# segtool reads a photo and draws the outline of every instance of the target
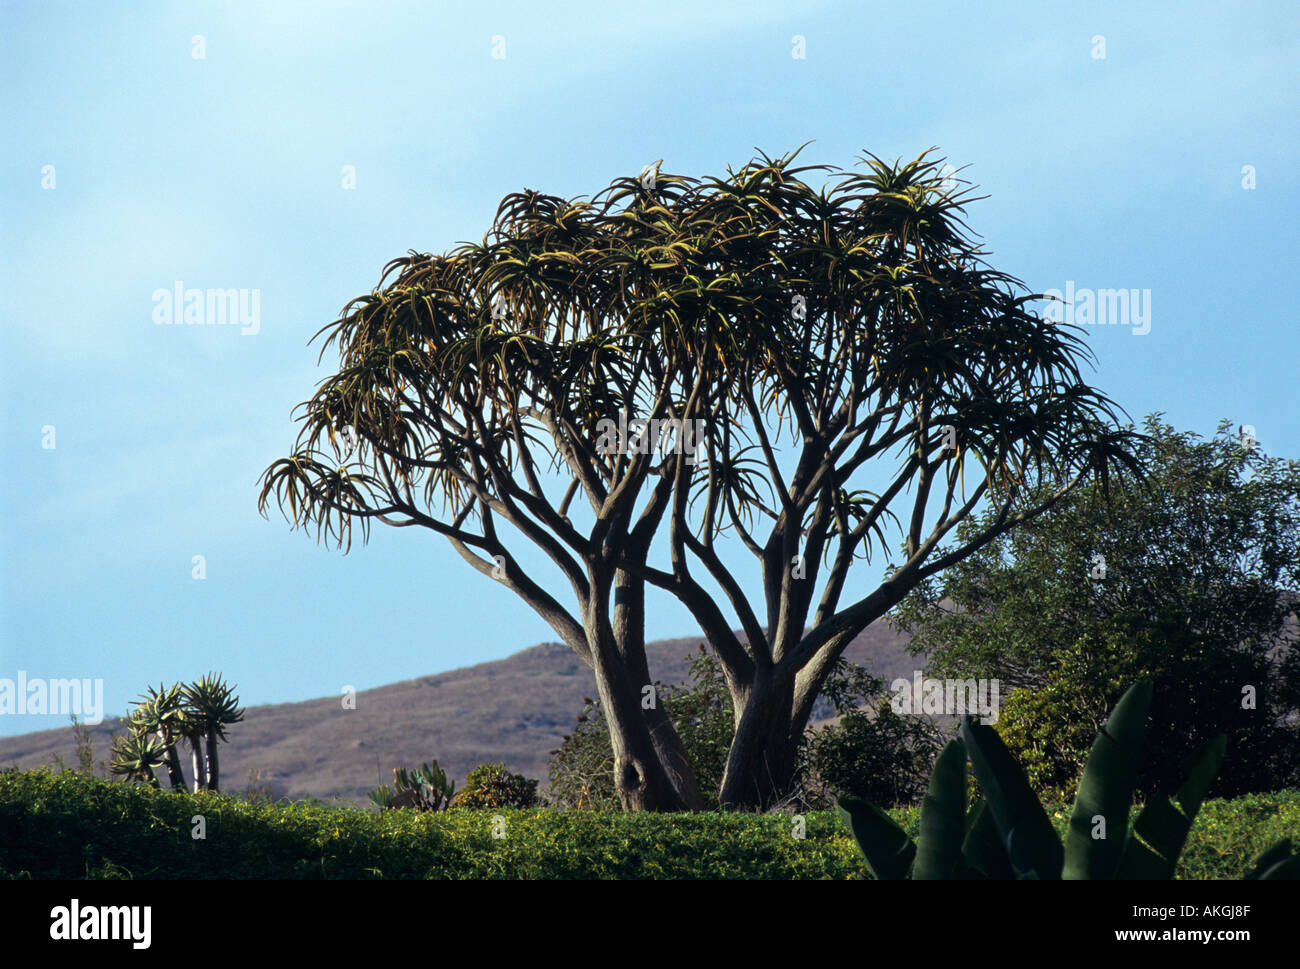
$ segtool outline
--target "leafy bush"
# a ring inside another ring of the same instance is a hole
[[[879,702],[874,716],[860,709],[852,709],[841,715],[840,723],[809,732],[804,759],[804,774],[808,791],[806,799],[820,798],[827,806],[840,797],[860,798],[886,808],[913,803],[923,797],[931,767],[942,744],[943,731],[928,717],[898,715],[887,702]]]
[[[584,697],[584,706],[577,717],[573,732],[563,736],[561,746],[551,751],[548,763],[549,790],[548,805],[571,809],[614,812],[620,810],[621,805],[615,791],[614,758],[607,728],[599,702]]]
[[[476,809],[495,808],[531,808],[537,804],[537,791],[538,782],[507,771],[504,764],[482,764],[470,771],[467,777],[465,787],[451,800],[450,807]]]

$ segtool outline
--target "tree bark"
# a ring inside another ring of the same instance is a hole
[[[687,809],[687,805],[675,788],[660,758],[640,709],[641,695],[640,691],[602,675],[598,681],[598,688],[605,711],[615,758],[615,789],[624,811],[674,811]]]

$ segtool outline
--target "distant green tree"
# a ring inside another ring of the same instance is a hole
[[[226,740],[225,727],[243,720],[244,712],[233,689],[218,674],[210,673],[189,684],[162,685],[156,690],[152,687],[138,700],[130,715],[122,721],[130,734],[114,743],[114,773],[124,774],[131,780],[155,778],[150,769],[147,776],[142,765],[156,754],[160,765],[165,766],[173,789],[184,790],[186,785],[176,747],[183,739],[190,744],[193,791],[219,789],[218,740]],[[82,756],[84,764],[88,751]]]
[[[997,728],[1039,789],[1064,794],[1079,774],[1095,733],[1128,684],[1149,675],[1156,679],[1150,748],[1161,752],[1144,766],[1138,792],[1145,795],[1178,781],[1189,755],[1226,730],[1232,753],[1211,792],[1217,797],[1286,786],[1300,781],[1300,655],[1294,611],[1300,582],[1300,464],[1265,455],[1260,445],[1225,421],[1211,440],[1176,431],[1154,415],[1145,422],[1150,444],[1140,456],[1142,480],[1123,476],[1109,503],[1094,486],[1074,492],[1044,515],[994,539],[976,554],[918,585],[893,613],[892,622],[913,633],[911,649],[927,655],[932,675],[1003,679],[1004,701]],[[974,535],[979,518],[959,525]]]

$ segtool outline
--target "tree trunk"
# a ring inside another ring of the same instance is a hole
[[[193,788],[196,793],[204,789],[205,777],[205,769],[203,761],[201,737],[196,735],[189,738],[193,777]]]
[[[219,791],[219,767],[217,746],[218,742],[218,737],[215,729],[209,729],[207,734],[206,767],[206,788],[213,791]]]
[[[642,694],[638,685],[629,683],[620,671],[605,671],[597,661],[597,685],[609,730],[615,761],[615,788],[624,811],[673,811],[687,809],[687,805],[674,786],[654,744],[641,704]]]
[[[741,713],[729,751],[719,801],[727,810],[764,810],[789,793],[793,779],[795,743],[790,731],[793,697],[793,682],[772,680],[769,673],[759,671],[740,702]]]
[[[172,789],[184,789],[186,786],[179,757],[173,740],[167,736],[166,731],[157,731],[157,737],[164,746],[165,752],[165,762]]]
[[[706,804],[693,768],[688,759],[679,735],[660,698],[656,696],[653,705],[647,708],[640,690],[651,683],[644,643],[644,582],[620,570],[615,576],[613,633],[619,666],[630,683],[639,685],[636,701],[647,727],[656,756],[681,805],[692,811],[704,810]]]
[[[615,789],[624,811],[675,811],[688,809],[688,805],[673,783],[652,737],[647,714],[653,711],[642,708],[643,688],[651,684],[637,682],[619,650],[608,617],[593,605],[584,620],[601,705],[605,715],[615,759]],[[592,604],[600,602],[600,595],[593,591]]]

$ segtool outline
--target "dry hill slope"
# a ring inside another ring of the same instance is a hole
[[[393,766],[412,766],[435,758],[460,785],[469,769],[482,762],[503,762],[511,770],[546,782],[548,754],[572,728],[585,697],[596,695],[591,671],[565,646],[542,643],[504,659],[357,693],[355,710],[344,710],[338,697],[248,708],[245,721],[229,728],[230,742],[222,746],[223,789],[244,791],[253,770],[274,796],[339,798],[355,804],[367,804],[366,791],[391,780]],[[904,653],[906,638],[879,622],[860,634],[845,655],[888,681],[897,676],[910,677],[918,662]],[[60,756],[69,764],[77,763],[71,728],[0,738],[0,766],[34,767]],[[699,639],[685,638],[652,642],[647,648],[652,676],[665,683],[681,683]],[[96,762],[107,759],[111,732],[118,727],[117,716],[110,716],[91,733]]]

